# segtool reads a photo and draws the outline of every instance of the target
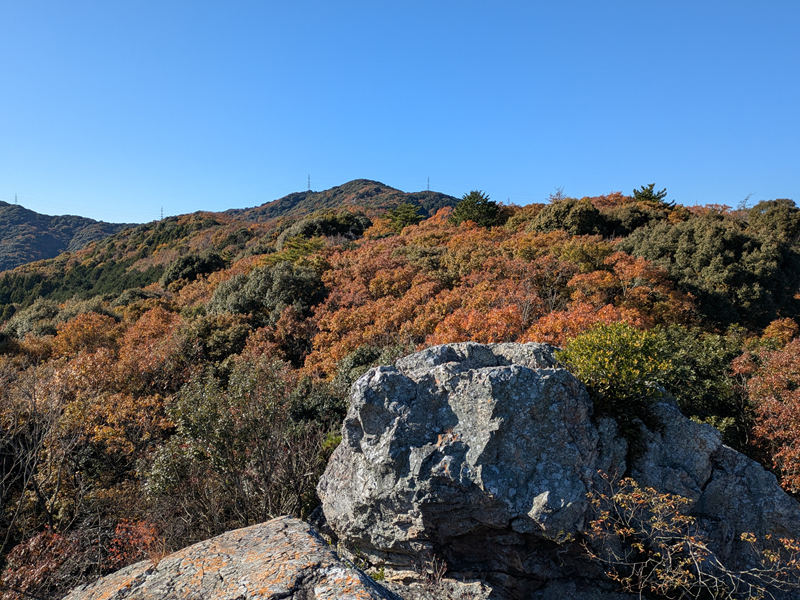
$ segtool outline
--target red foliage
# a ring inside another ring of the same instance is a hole
[[[48,592],[58,586],[58,570],[76,549],[76,543],[59,534],[46,530],[13,548],[6,558],[6,567],[0,578],[0,600],[18,600]]]
[[[110,544],[106,561],[106,568],[115,570],[145,559],[149,559],[157,564],[164,554],[164,545],[157,528],[154,524],[147,521],[130,521],[124,518],[116,527],[114,537]]]
[[[773,465],[781,477],[781,485],[792,493],[800,493],[800,339],[795,339],[779,350],[761,352],[759,356],[747,355],[737,360],[734,365],[736,374],[753,374],[746,384],[750,399],[755,405],[756,423],[753,433],[756,443],[768,452],[772,459]]]

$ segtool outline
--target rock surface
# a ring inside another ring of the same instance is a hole
[[[692,510],[718,557],[731,568],[747,567],[752,556],[740,538],[741,533],[800,539],[800,505],[781,490],[774,476],[726,446],[714,428],[687,420],[670,400],[655,406],[661,429],[644,432],[645,450],[634,463],[626,465],[627,445],[612,419],[595,419],[586,389],[556,362],[551,347],[535,344],[484,345],[465,343],[435,347],[399,360],[397,366],[372,369],[354,384],[342,440],[318,486],[324,516],[320,523],[343,542],[342,559],[309,524],[286,517],[226,534],[182,550],[155,564],[143,561],[74,591],[65,600],[279,599],[506,600],[627,600],[639,597],[620,594],[577,543],[591,516],[587,494],[608,484],[602,474],[630,473],[641,485],[692,499]],[[364,561],[380,568],[381,584],[349,565]]]
[[[64,600],[175,600],[179,599],[206,600],[289,600],[336,599],[359,600],[385,599],[399,600],[397,596],[377,584],[359,570],[348,567],[309,525],[299,520],[283,517],[261,524],[230,532],[184,549],[163,559],[156,565],[149,561],[137,563],[108,576],[91,585],[76,588]]]
[[[612,419],[592,420],[592,404],[584,388],[568,371],[558,368],[551,348],[545,345],[462,343],[435,347],[399,360],[396,367],[375,367],[354,384],[342,440],[318,486],[326,521],[339,540],[358,547],[371,562],[399,569],[434,555],[445,558],[452,571],[485,577],[514,597],[543,596],[544,591],[577,579],[601,581],[600,570],[561,542],[582,534],[590,508],[585,494],[603,484],[598,472],[625,474],[627,446]],[[641,484],[692,498],[694,512],[716,544],[717,555],[732,566],[746,566],[746,551],[738,536],[744,532],[800,538],[800,506],[780,489],[775,478],[749,459],[724,446],[716,429],[685,419],[672,402],[665,401],[656,408],[664,426],[659,433],[646,432],[647,450],[628,470]]]

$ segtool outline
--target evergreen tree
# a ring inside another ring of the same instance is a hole
[[[497,224],[499,213],[499,208],[496,202],[490,200],[488,194],[478,190],[474,190],[463,196],[461,201],[455,208],[451,217],[451,221],[455,224],[459,224],[466,221],[471,221],[482,227],[489,227]]]
[[[666,187],[659,191],[654,191],[655,184],[651,183],[646,186],[642,186],[639,190],[634,190],[633,195],[636,202],[643,202],[657,206],[661,205],[674,206],[674,202],[666,202],[665,199],[667,195]]]
[[[388,211],[388,216],[392,229],[398,232],[402,231],[406,226],[415,225],[425,218],[419,212],[421,207],[408,202],[406,202]]]

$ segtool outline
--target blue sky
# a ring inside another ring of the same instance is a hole
[[[472,1],[468,0],[270,1],[140,0],[88,1],[0,0],[0,198],[48,214],[78,214],[107,221],[146,222],[165,215],[259,205],[308,186],[318,191],[357,178],[375,179],[408,192],[430,188],[460,197],[471,189],[485,190],[493,199],[523,204],[542,201],[559,186],[570,196],[596,195],[654,182],[678,202],[738,204],[752,193],[750,202],[784,196],[800,201],[800,2],[715,0]]]

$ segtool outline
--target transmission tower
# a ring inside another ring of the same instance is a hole
[[[309,192],[311,191],[310,178],[310,173],[308,176],[308,188],[307,188]]]
[[[430,179],[428,176],[427,181],[427,191],[430,191]]]

